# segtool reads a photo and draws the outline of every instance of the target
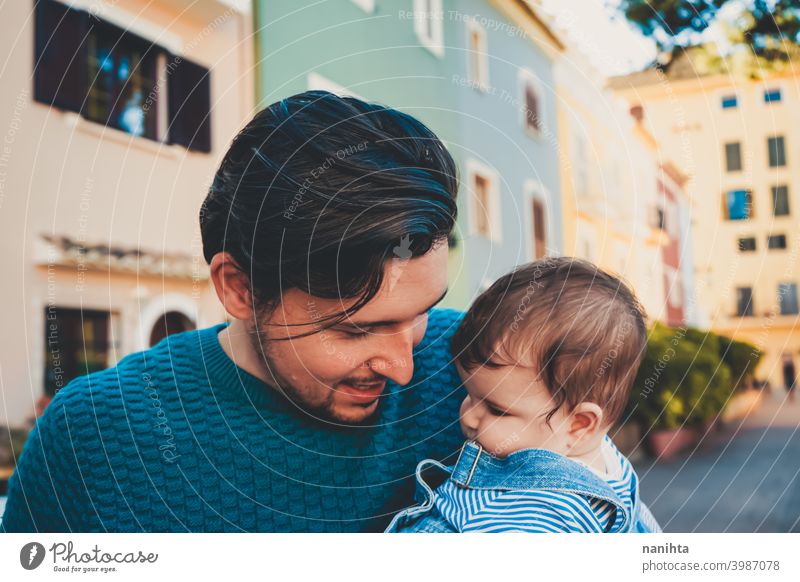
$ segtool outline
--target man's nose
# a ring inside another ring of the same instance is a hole
[[[399,331],[393,332],[381,338],[381,348],[379,354],[370,359],[369,366],[375,371],[400,385],[406,385],[412,380],[414,368],[412,351],[414,346],[414,328],[410,326]]]

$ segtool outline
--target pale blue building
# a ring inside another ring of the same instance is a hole
[[[257,99],[263,106],[291,94],[313,88],[351,94],[401,109],[423,120],[443,139],[458,163],[461,180],[458,229],[450,263],[451,291],[445,304],[465,308],[475,294],[516,265],[546,254],[560,254],[562,247],[559,170],[553,64],[564,47],[539,12],[524,0],[341,0],[319,3],[303,0],[255,0]]]

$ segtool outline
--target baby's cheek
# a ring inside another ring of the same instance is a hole
[[[480,443],[495,456],[504,457],[517,449],[516,444],[519,440],[519,436],[514,427],[514,423],[507,418],[494,418],[492,423],[485,431],[485,442]]]

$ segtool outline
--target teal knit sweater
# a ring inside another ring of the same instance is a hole
[[[222,349],[216,335],[226,324],[170,336],[149,350],[125,356],[116,367],[75,379],[57,394],[30,435],[11,481],[2,527],[5,531],[173,531],[350,532],[383,530],[395,512],[413,503],[414,472],[417,461],[432,457],[452,464],[463,440],[457,419],[463,392],[451,359],[449,341],[461,314],[450,310],[431,310],[425,339],[414,350],[414,377],[404,388],[389,381],[376,418],[368,426],[336,427],[312,420],[270,387],[234,364]]]

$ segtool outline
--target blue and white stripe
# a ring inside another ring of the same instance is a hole
[[[471,532],[601,533],[609,530],[616,516],[615,506],[604,500],[569,492],[537,490],[523,491],[486,490],[459,487],[452,480],[448,480],[436,490],[434,503],[441,515],[459,531]],[[633,515],[634,505],[637,499],[638,482],[635,472],[629,462],[616,448],[607,436],[604,445],[614,452],[606,458],[615,460],[619,465],[620,472],[613,478],[605,479]]]

